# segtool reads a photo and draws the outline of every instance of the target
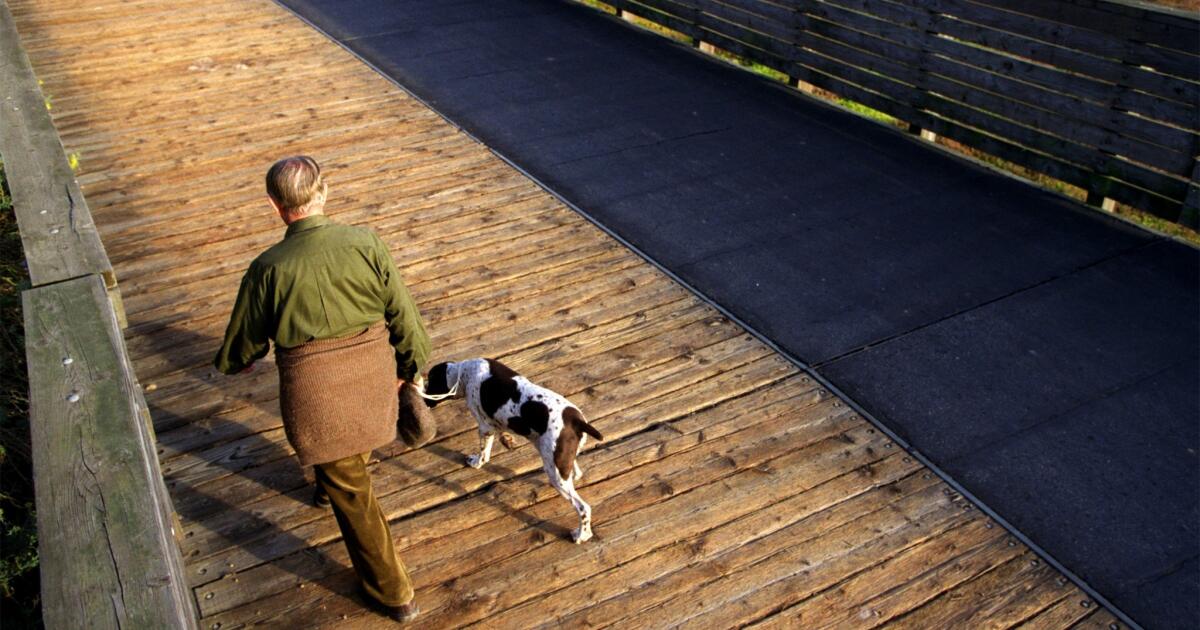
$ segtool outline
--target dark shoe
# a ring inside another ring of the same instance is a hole
[[[396,606],[389,606],[381,603],[367,593],[360,584],[357,589],[360,598],[366,602],[369,608],[399,623],[406,623],[415,619],[419,613],[419,608],[415,603],[411,601],[407,604]]]
[[[313,503],[317,508],[328,509],[331,507],[331,501],[327,493],[318,485],[314,492],[313,499]]]
[[[419,613],[419,608],[415,603],[411,602],[407,604],[395,607],[385,606],[387,610],[386,616],[399,623],[407,623],[415,619]]]

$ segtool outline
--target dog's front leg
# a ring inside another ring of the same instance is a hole
[[[466,458],[466,464],[471,467],[476,469],[480,468],[489,461],[492,447],[494,442],[495,434],[492,430],[481,425],[479,429],[480,445],[480,452],[475,455],[471,455]]]

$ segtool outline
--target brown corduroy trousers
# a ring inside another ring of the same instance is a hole
[[[366,594],[386,606],[401,606],[413,600],[414,593],[410,578],[404,564],[397,555],[386,518],[374,494],[366,466],[370,453],[365,453],[314,466],[317,482],[328,495],[350,557]]]

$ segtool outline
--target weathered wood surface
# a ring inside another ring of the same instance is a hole
[[[613,6],[757,62],[809,84],[816,85],[972,147],[1082,187],[1096,198],[1110,197],[1193,227],[1196,219],[1188,200],[1196,187],[1187,180],[1195,162],[1200,115],[1200,15],[1139,7],[1103,0],[1037,1],[903,0],[794,0],[776,3],[747,0],[615,0]]]
[[[93,275],[25,291],[23,305],[30,384],[30,417],[38,521],[42,608],[47,628],[197,628],[194,601],[186,583],[172,523],[174,512],[164,486],[140,389],[130,375],[120,328],[100,276]]]
[[[0,0],[0,158],[4,161],[31,281],[34,286],[40,286],[93,273],[102,274],[110,288],[115,286],[115,279],[86,203],[80,191],[47,108],[46,101],[24,51],[6,1]]]
[[[1045,618],[1040,627],[1067,627],[1083,618],[1062,604],[1085,596],[1041,570],[1015,591],[987,576],[1031,554],[840,402],[788,363],[303,23],[266,0],[209,3],[149,0],[122,3],[22,0],[13,9],[69,149],[84,153],[80,178],[123,284],[129,313],[128,344],[157,427],[163,472],[182,520],[181,547],[204,627],[272,626],[387,627],[356,600],[348,561],[333,516],[309,505],[312,474],[296,465],[279,424],[276,375],[270,360],[246,377],[222,378],[209,367],[243,268],[283,231],[262,200],[261,177],[273,159],[291,153],[313,154],[326,165],[334,219],[374,227],[390,245],[428,322],[438,357],[495,356],[578,402],[607,439],[584,452],[582,494],[594,507],[596,540],[577,547],[565,540],[574,512],[549,487],[529,446],[500,452],[480,471],[461,465],[477,438],[460,404],[436,409],[442,430],[434,444],[413,452],[395,444],[374,453],[374,486],[416,582],[422,627],[640,626],[762,624],[871,627],[919,615],[969,617],[983,598],[1006,624]]]

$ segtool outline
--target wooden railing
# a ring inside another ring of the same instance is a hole
[[[604,0],[613,7],[784,73],[797,83],[819,87],[907,122],[914,130],[941,135],[975,149],[1083,188],[1092,204],[1112,199],[1196,229],[1200,210],[1200,108],[1200,16],[1116,0]]]
[[[30,390],[31,441],[38,528],[43,616],[47,628],[195,628],[197,616],[184,574],[175,531],[175,514],[160,471],[148,409],[126,353],[119,296],[115,278],[85,200],[81,194],[4,0],[0,0],[0,150],[18,222],[32,287],[22,294]]]

